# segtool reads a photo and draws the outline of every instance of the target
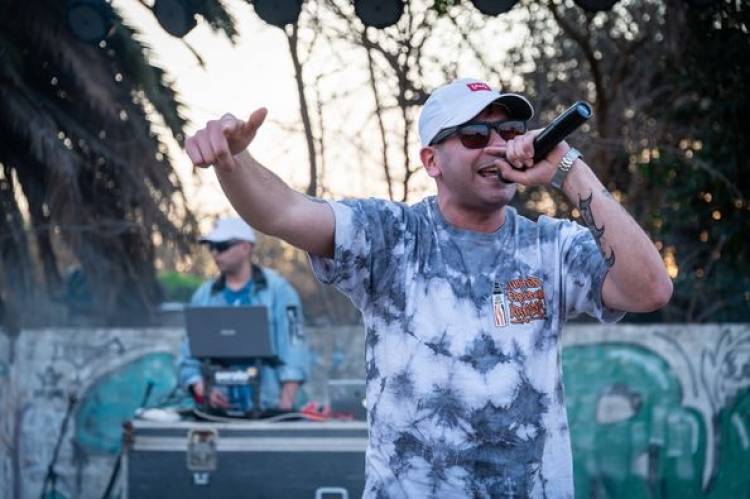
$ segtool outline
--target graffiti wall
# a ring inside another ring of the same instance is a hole
[[[699,326],[626,326],[568,325],[564,334],[563,362],[567,405],[573,443],[577,498],[746,498],[750,489],[750,324]],[[105,490],[120,448],[121,425],[147,397],[151,403],[174,396],[176,352],[184,331],[180,328],[127,330],[59,330],[25,331],[12,343],[0,333],[0,499],[54,498],[99,498]],[[360,327],[308,330],[314,357],[313,375],[306,388],[310,400],[326,401],[326,379],[362,377],[364,370],[364,338]],[[56,463],[50,475],[48,464],[54,459]]]
[[[175,385],[174,353],[181,331],[159,329],[147,330],[25,330],[15,342],[13,360],[7,364],[8,388],[0,395],[3,409],[0,457],[0,498],[74,498],[101,497],[120,446],[121,425],[139,405],[147,387],[151,385],[152,397],[163,397]],[[9,342],[5,341],[0,357],[7,360]],[[51,474],[48,469],[55,455],[55,464]]]
[[[563,362],[569,422],[573,438],[576,496],[580,498],[644,497],[649,498],[750,498],[750,328],[746,325],[723,326],[677,326],[656,328],[628,326],[571,328],[566,334]]]

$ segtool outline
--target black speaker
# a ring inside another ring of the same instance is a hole
[[[403,0],[384,0],[380,1],[364,0],[354,0],[355,15],[367,26],[381,29],[396,24],[402,15],[404,8]]]
[[[518,2],[518,0],[472,0],[472,4],[483,14],[493,16],[507,12],[513,8]]]
[[[592,12],[596,12],[609,10],[620,0],[574,0],[576,4],[585,10]]]
[[[69,28],[78,39],[88,43],[97,43],[105,38],[112,26],[112,22],[109,11],[110,7],[106,4],[105,0],[70,0],[67,5],[66,22]]]
[[[253,3],[256,14],[264,21],[269,24],[282,28],[287,25],[296,23],[300,15],[302,4],[302,0],[255,0]]]
[[[195,17],[196,11],[190,0],[156,0],[152,10],[158,22],[167,33],[179,38],[183,37],[198,25]]]

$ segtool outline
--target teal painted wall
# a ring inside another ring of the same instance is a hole
[[[122,424],[133,416],[136,409],[140,407],[149,384],[152,386],[149,397],[150,404],[154,404],[166,398],[176,386],[175,363],[175,355],[161,352],[146,355],[132,361],[110,373],[104,375],[87,390],[75,413],[74,424],[74,442],[85,453],[116,454],[121,449],[122,433]]]

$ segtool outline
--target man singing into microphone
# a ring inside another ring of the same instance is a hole
[[[573,497],[571,446],[562,389],[560,338],[565,319],[584,312],[606,323],[618,320],[626,312],[649,312],[666,305],[673,288],[659,254],[645,233],[603,186],[578,152],[563,141],[534,165],[533,137],[525,127],[534,110],[523,96],[500,93],[479,80],[461,79],[436,89],[424,105],[419,118],[420,160],[437,185],[437,194],[411,206],[376,199],[329,202],[309,198],[293,190],[246,152],[267,112],[257,109],[246,122],[229,115],[210,123],[187,141],[186,150],[196,166],[213,166],[224,191],[240,215],[252,225],[309,252],[316,276],[349,296],[364,315],[366,330],[366,371],[370,429],[364,497],[414,498],[437,497]],[[579,210],[587,228],[570,221],[540,216],[536,223],[521,216],[509,204],[518,186],[551,185],[561,190]]]

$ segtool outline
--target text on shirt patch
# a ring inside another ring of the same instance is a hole
[[[545,309],[545,297],[543,287],[543,281],[536,277],[528,277],[510,280],[506,286],[506,298],[508,302],[511,323],[520,324],[528,323],[534,320],[544,320],[546,316]]]

